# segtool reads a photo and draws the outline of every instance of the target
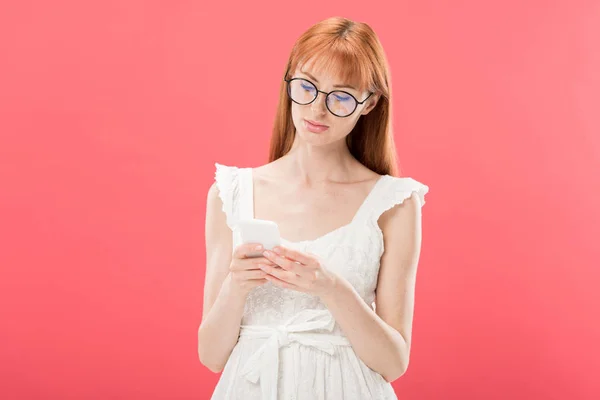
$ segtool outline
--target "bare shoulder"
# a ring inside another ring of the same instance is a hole
[[[224,210],[224,206],[220,194],[219,188],[216,182],[213,182],[207,191],[206,202],[206,208],[205,231],[207,244],[213,245],[217,242],[221,242],[223,238],[226,238],[231,235],[231,231],[227,223],[227,216]],[[207,252],[209,249],[207,245]]]
[[[254,176],[258,178],[265,179],[271,179],[282,176],[283,164],[284,162],[282,158],[281,158],[274,161],[261,165],[252,168]]]
[[[207,199],[210,200],[217,200],[219,197],[219,191],[218,186],[216,181],[214,182],[212,182],[207,192]]]
[[[285,168],[282,168],[282,159],[280,159],[261,165],[252,168],[253,181],[256,188],[277,187],[284,183],[290,182],[290,177],[283,172]]]
[[[213,182],[210,186],[207,192],[206,199],[207,213],[213,213],[217,211],[222,211],[222,201],[220,197],[220,194],[217,182]]]
[[[361,177],[360,180],[368,181],[370,182],[374,182],[380,179],[383,175],[381,175],[363,166],[358,172],[355,176]]]
[[[378,221],[381,228],[384,233],[395,230],[394,228],[399,229],[410,227],[414,227],[420,220],[422,205],[421,196],[415,191],[411,191],[407,198],[382,213]],[[396,179],[404,179],[402,178],[393,178]]]

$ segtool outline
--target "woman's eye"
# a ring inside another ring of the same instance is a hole
[[[301,85],[301,87],[305,90],[313,90],[315,89],[310,86],[306,85]]]
[[[335,95],[333,96],[337,99],[335,100],[342,101],[346,101],[350,99],[350,97],[348,96]]]

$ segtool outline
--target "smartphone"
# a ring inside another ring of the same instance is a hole
[[[250,243],[257,243],[262,244],[264,249],[271,250],[275,247],[281,245],[281,239],[278,226],[275,222],[267,220],[254,219],[238,220],[237,227],[243,244]],[[247,257],[261,257],[263,252],[258,252]]]

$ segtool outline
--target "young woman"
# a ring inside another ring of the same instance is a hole
[[[299,38],[290,55],[282,83],[279,104],[272,137],[269,163],[253,169],[216,164],[215,181],[207,195],[206,242],[207,262],[202,323],[197,336],[200,361],[212,371],[222,373],[212,399],[315,400],[397,399],[390,383],[405,372],[409,363],[416,273],[421,244],[421,208],[429,187],[409,177],[398,177],[390,111],[391,91],[386,57],[377,36],[368,25],[341,18],[331,18],[314,25]],[[282,246],[257,258],[245,257],[255,251],[254,244],[242,245],[235,227],[238,220],[252,218],[276,221],[282,237]]]

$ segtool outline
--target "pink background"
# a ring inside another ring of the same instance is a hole
[[[218,377],[198,363],[196,337],[201,311],[204,268],[204,219],[206,192],[214,177],[214,162],[252,167],[265,162],[280,81],[292,43],[310,25],[329,16],[340,15],[369,23],[376,30],[389,57],[393,78],[395,136],[403,173],[431,186],[424,212],[423,248],[419,272],[410,370],[393,384],[401,399],[600,399],[599,323],[600,151],[600,1],[398,1],[388,3],[335,1],[274,2],[270,4],[187,1],[72,1],[4,1],[0,7],[0,394],[7,399],[208,399]],[[255,95],[248,103],[244,86]]]

